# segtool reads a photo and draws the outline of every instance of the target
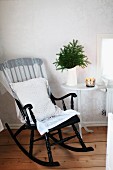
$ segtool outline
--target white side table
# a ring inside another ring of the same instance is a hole
[[[94,90],[98,89],[98,87],[96,84],[95,87],[86,87],[86,85],[82,83],[80,84],[75,85],[77,86],[69,86],[65,84],[62,85],[62,87],[68,90],[75,91],[77,91],[77,97],[78,95],[77,99],[78,103],[77,102],[78,106],[78,112],[80,112],[81,126],[80,124],[81,128],[84,127],[84,129],[88,132],[93,132],[93,130],[89,130],[85,124],[84,125],[82,119],[82,115],[81,106],[82,108],[81,103],[81,99],[82,101],[81,96],[81,92],[85,90],[85,91]],[[81,135],[82,133],[80,128],[80,130]]]

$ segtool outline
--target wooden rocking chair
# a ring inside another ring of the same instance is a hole
[[[12,59],[0,64],[0,70],[3,71],[5,77],[11,90],[13,96],[17,106],[18,106],[20,112],[19,117],[21,121],[24,122],[20,128],[14,133],[13,132],[7,123],[5,124],[11,136],[14,140],[18,146],[24,153],[26,155],[32,160],[37,163],[44,166],[60,166],[59,162],[54,162],[52,155],[51,146],[58,144],[63,147],[72,151],[79,152],[86,152],[95,150],[91,147],[87,147],[83,141],[79,132],[76,127],[76,126],[80,121],[78,112],[74,110],[74,98],[78,96],[74,93],[70,93],[64,96],[59,98],[55,98],[52,94],[48,85],[46,73],[44,70],[44,64],[42,60],[38,58],[19,58],[17,59]],[[36,157],[33,152],[34,143],[42,140],[45,140],[45,144],[47,149],[48,161],[41,160]],[[23,132],[21,131],[30,129],[29,143],[29,147],[28,151],[19,141],[18,136]],[[71,125],[74,135],[69,136],[64,138],[62,134],[63,132],[63,128]],[[76,137],[80,144],[80,148],[70,146],[65,142]],[[70,97],[70,105],[71,109],[69,111],[66,107],[65,102],[66,97]],[[62,100],[63,110],[56,106],[56,101]],[[35,130],[39,132],[40,136],[37,140],[34,133]],[[50,142],[50,140],[53,141],[54,142]],[[21,113],[21,119],[20,117]]]

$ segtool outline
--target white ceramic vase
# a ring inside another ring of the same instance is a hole
[[[69,69],[68,68],[68,72],[66,85],[71,86],[76,86],[77,84],[77,78],[76,67],[73,68]]]

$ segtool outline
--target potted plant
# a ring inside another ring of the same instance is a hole
[[[77,84],[77,80],[76,76],[72,77],[72,73],[73,71],[76,75],[76,66],[79,66],[83,68],[88,67],[86,66],[91,63],[88,61],[88,57],[84,54],[83,48],[84,48],[83,46],[78,44],[78,40],[73,40],[72,42],[68,42],[70,43],[59,50],[61,51],[57,54],[59,56],[53,64],[55,64],[56,68],[56,70],[61,70],[63,71],[64,69],[68,69],[69,74],[67,82],[68,85],[73,85],[74,82],[74,86],[75,85]],[[70,79],[72,79],[72,81],[75,81],[73,82],[68,82],[71,81]],[[71,76],[72,78],[69,77]]]

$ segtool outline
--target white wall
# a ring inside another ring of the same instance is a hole
[[[54,94],[58,96],[64,93],[64,91],[59,85],[65,82],[66,78],[67,71],[61,72],[56,70],[53,64],[57,56],[56,55],[61,47],[74,39],[78,39],[79,41],[84,47],[85,52],[92,64],[84,69],[78,68],[78,82],[84,82],[85,77],[90,76],[96,77],[96,42],[97,34],[107,33],[108,34],[113,33],[113,0],[0,0],[0,61],[4,61],[6,59],[19,57],[26,56],[36,56],[40,57],[44,59],[45,63],[50,84]],[[14,109],[12,109],[12,114],[10,110],[8,105],[5,109],[1,108],[0,109],[2,120],[3,118],[4,122],[11,113],[14,118]],[[1,96],[0,101],[3,105],[11,97],[7,94]],[[10,120],[10,122],[14,122],[16,118],[14,120]]]

